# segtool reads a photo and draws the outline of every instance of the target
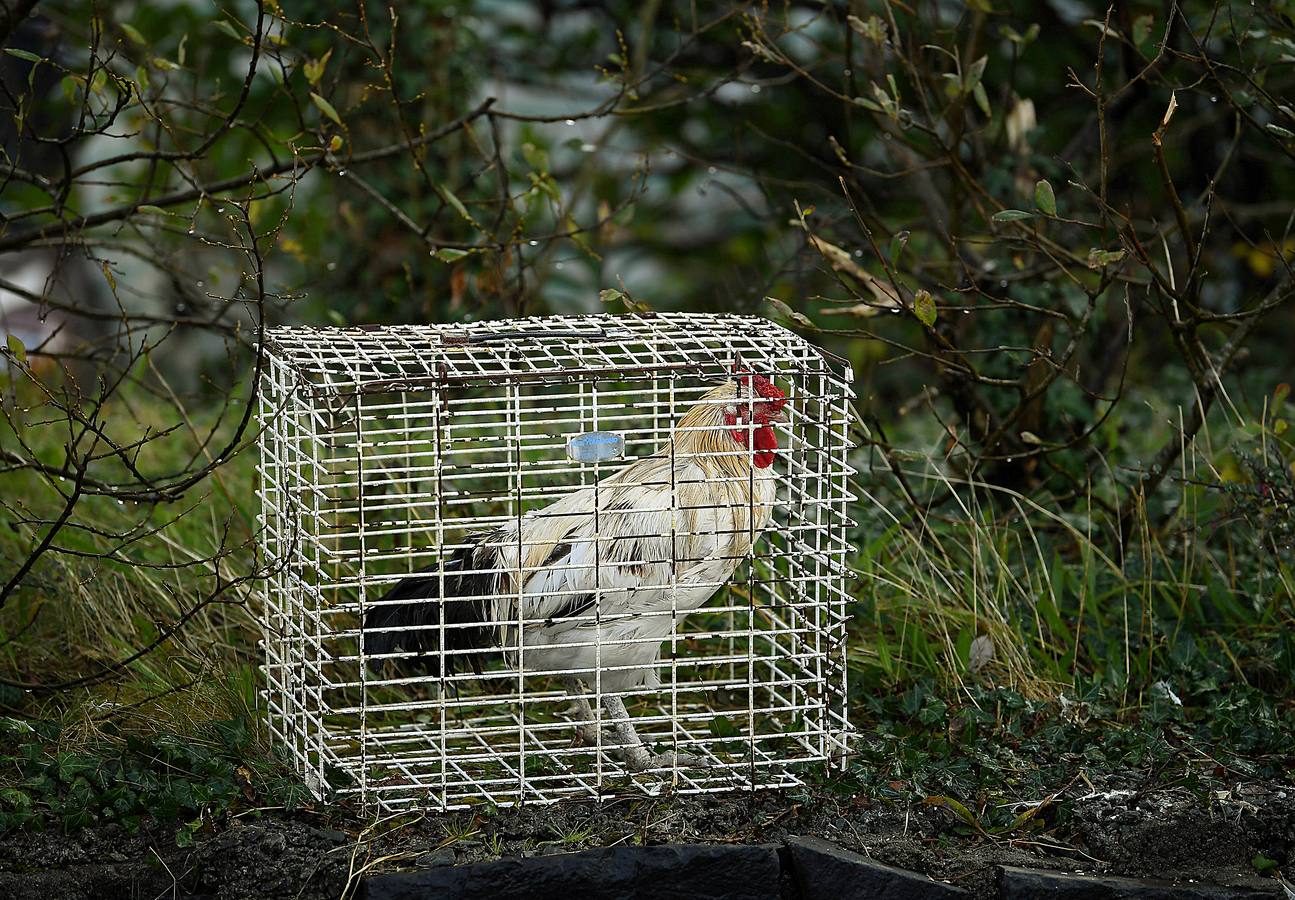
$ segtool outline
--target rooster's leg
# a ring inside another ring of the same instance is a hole
[[[616,737],[617,748],[626,765],[631,771],[640,772],[659,764],[657,758],[646,749],[636,732],[623,701],[619,696],[609,695],[604,698],[603,703],[611,718]]]
[[[650,753],[635,730],[623,701],[619,696],[611,695],[604,698],[603,702],[611,717],[616,739],[617,749],[628,769],[634,772],[641,772],[649,769],[704,768],[710,765],[709,761],[701,757],[686,753],[670,751],[656,754]]]
[[[581,742],[587,746],[596,746],[598,742],[598,729],[594,713],[585,694],[587,689],[582,681],[578,677],[571,676],[564,679],[566,690],[572,701],[571,711],[578,719],[576,731]]]

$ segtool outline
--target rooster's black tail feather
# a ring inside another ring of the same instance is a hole
[[[390,660],[400,667],[410,666],[438,675],[453,673],[461,660],[467,662],[475,672],[481,673],[482,652],[492,644],[494,628],[489,623],[491,601],[483,598],[495,592],[497,573],[489,571],[472,571],[492,568],[490,561],[480,559],[490,551],[478,546],[484,535],[468,537],[468,544],[456,550],[444,564],[444,597],[440,591],[441,579],[439,567],[432,566],[399,582],[381,598],[368,606],[362,629],[365,655],[370,657],[403,652],[419,655]]]

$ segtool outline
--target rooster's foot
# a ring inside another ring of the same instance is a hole
[[[657,770],[694,769],[706,769],[712,767],[712,761],[706,757],[677,751],[667,751],[654,754],[645,751],[641,754],[623,753],[624,762],[629,770],[636,773]]]

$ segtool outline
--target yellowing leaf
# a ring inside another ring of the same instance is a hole
[[[10,354],[20,363],[25,363],[27,358],[25,346],[22,341],[17,335],[9,334],[6,339],[6,346]]]
[[[121,23],[119,27],[133,43],[143,46],[148,43],[144,36],[132,25],[125,23]]]
[[[311,59],[306,61],[303,66],[304,73],[309,83],[313,86],[319,82],[324,72],[332,52],[331,48],[324,56],[317,60]]]
[[[819,252],[834,270],[848,275],[866,287],[877,303],[874,309],[897,308],[901,306],[898,296],[890,284],[874,277],[855,262],[847,251],[825,240],[811,235],[808,239],[808,243]]]
[[[929,291],[922,289],[915,293],[913,301],[913,312],[916,318],[929,328],[934,326],[938,313],[934,299]]]

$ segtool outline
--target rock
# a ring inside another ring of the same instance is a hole
[[[1272,891],[1225,886],[1149,880],[1110,876],[1082,876],[1050,871],[1000,866],[998,882],[1001,900],[1111,900],[1270,900],[1279,896],[1276,885]]]
[[[971,897],[969,893],[963,889],[935,881],[921,874],[883,864],[819,839],[810,837],[790,837],[787,841],[795,883],[801,900],[940,900]]]
[[[415,865],[420,868],[431,868],[454,865],[457,859],[455,851],[447,846],[421,855],[415,859]]]
[[[777,848],[767,846],[673,845],[646,847],[623,846],[523,859],[514,858],[460,867],[444,867],[422,872],[375,876],[366,879],[363,896],[369,900],[435,900],[442,898],[473,900],[613,900],[631,896],[639,900],[778,900],[780,893],[780,866]]]

